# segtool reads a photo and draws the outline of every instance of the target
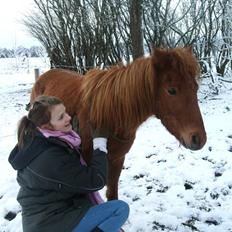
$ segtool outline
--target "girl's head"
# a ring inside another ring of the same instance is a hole
[[[23,146],[23,142],[25,135],[35,136],[34,135],[37,127],[44,129],[55,130],[64,132],[68,132],[72,130],[72,127],[70,123],[71,118],[66,112],[65,107],[60,99],[52,96],[45,96],[43,95],[36,98],[34,102],[32,103],[29,111],[28,116],[24,116],[21,120],[18,129],[18,142],[20,146]]]

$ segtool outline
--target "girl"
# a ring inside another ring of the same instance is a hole
[[[95,192],[103,188],[106,184],[107,166],[107,138],[103,137],[99,134],[96,138],[93,138],[93,152],[91,166],[84,165],[79,150],[79,146],[81,142],[80,137],[72,129],[70,122],[71,118],[66,112],[65,107],[59,99],[51,96],[40,96],[34,101],[28,114],[21,119],[18,129],[18,143],[10,154],[9,161],[12,166],[17,172],[17,178],[20,188],[17,199],[22,208],[22,220],[24,232],[49,232],[53,231],[60,232],[98,232],[96,231],[113,232],[120,231],[120,228],[128,218],[129,210],[127,203],[119,200],[115,200],[96,205],[92,202]]]

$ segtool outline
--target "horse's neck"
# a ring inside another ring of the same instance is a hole
[[[115,67],[109,70],[101,71],[97,71],[95,70],[87,74],[87,78],[83,88],[83,105],[88,106],[89,115],[89,119],[94,126],[98,128],[108,128],[116,135],[125,135],[122,137],[129,137],[127,135],[135,134],[137,127],[150,116],[152,115],[154,98],[154,76],[152,68],[151,59],[147,58],[145,59],[138,60],[125,67]]]
[[[134,62],[130,65],[129,65],[125,71],[126,75],[124,75],[125,81],[123,81],[121,87],[125,87],[125,92],[130,92],[131,94],[130,99],[133,107],[130,109],[132,110],[134,114],[141,114],[141,116],[145,117],[149,116],[152,112],[153,111],[152,107],[154,96],[154,75],[151,62],[151,58],[142,58],[144,59],[139,59]],[[135,101],[132,100],[135,99]]]

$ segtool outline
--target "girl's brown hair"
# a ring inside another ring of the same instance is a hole
[[[30,106],[29,112],[27,116],[25,116],[21,119],[19,123],[17,135],[18,137],[18,145],[21,149],[24,145],[26,135],[27,136],[29,136],[33,138],[35,136],[36,128],[41,126],[50,122],[51,116],[51,110],[53,106],[60,104],[62,104],[62,101],[58,98],[57,97],[41,95],[42,96],[38,96],[35,100]]]

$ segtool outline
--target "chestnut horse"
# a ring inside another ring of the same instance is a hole
[[[145,58],[141,58],[126,66],[115,66],[107,70],[101,70],[95,69],[91,70],[84,76],[80,76],[75,72],[59,69],[53,69],[43,74],[36,82],[32,90],[31,103],[36,96],[44,94],[56,96],[63,100],[65,106],[69,115],[78,117],[84,159],[90,164],[92,147],[91,128],[100,128],[108,133],[108,174],[107,191],[106,195],[109,200],[118,198],[118,181],[123,166],[125,155],[129,150],[132,145],[135,138],[136,128],[149,117],[153,115],[160,119],[162,123],[170,133],[174,135],[184,147],[193,150],[197,150],[202,148],[206,141],[206,135],[201,114],[198,106],[197,95],[199,71],[198,63],[192,52],[192,48],[186,48],[160,49],[154,49],[152,56]]]

